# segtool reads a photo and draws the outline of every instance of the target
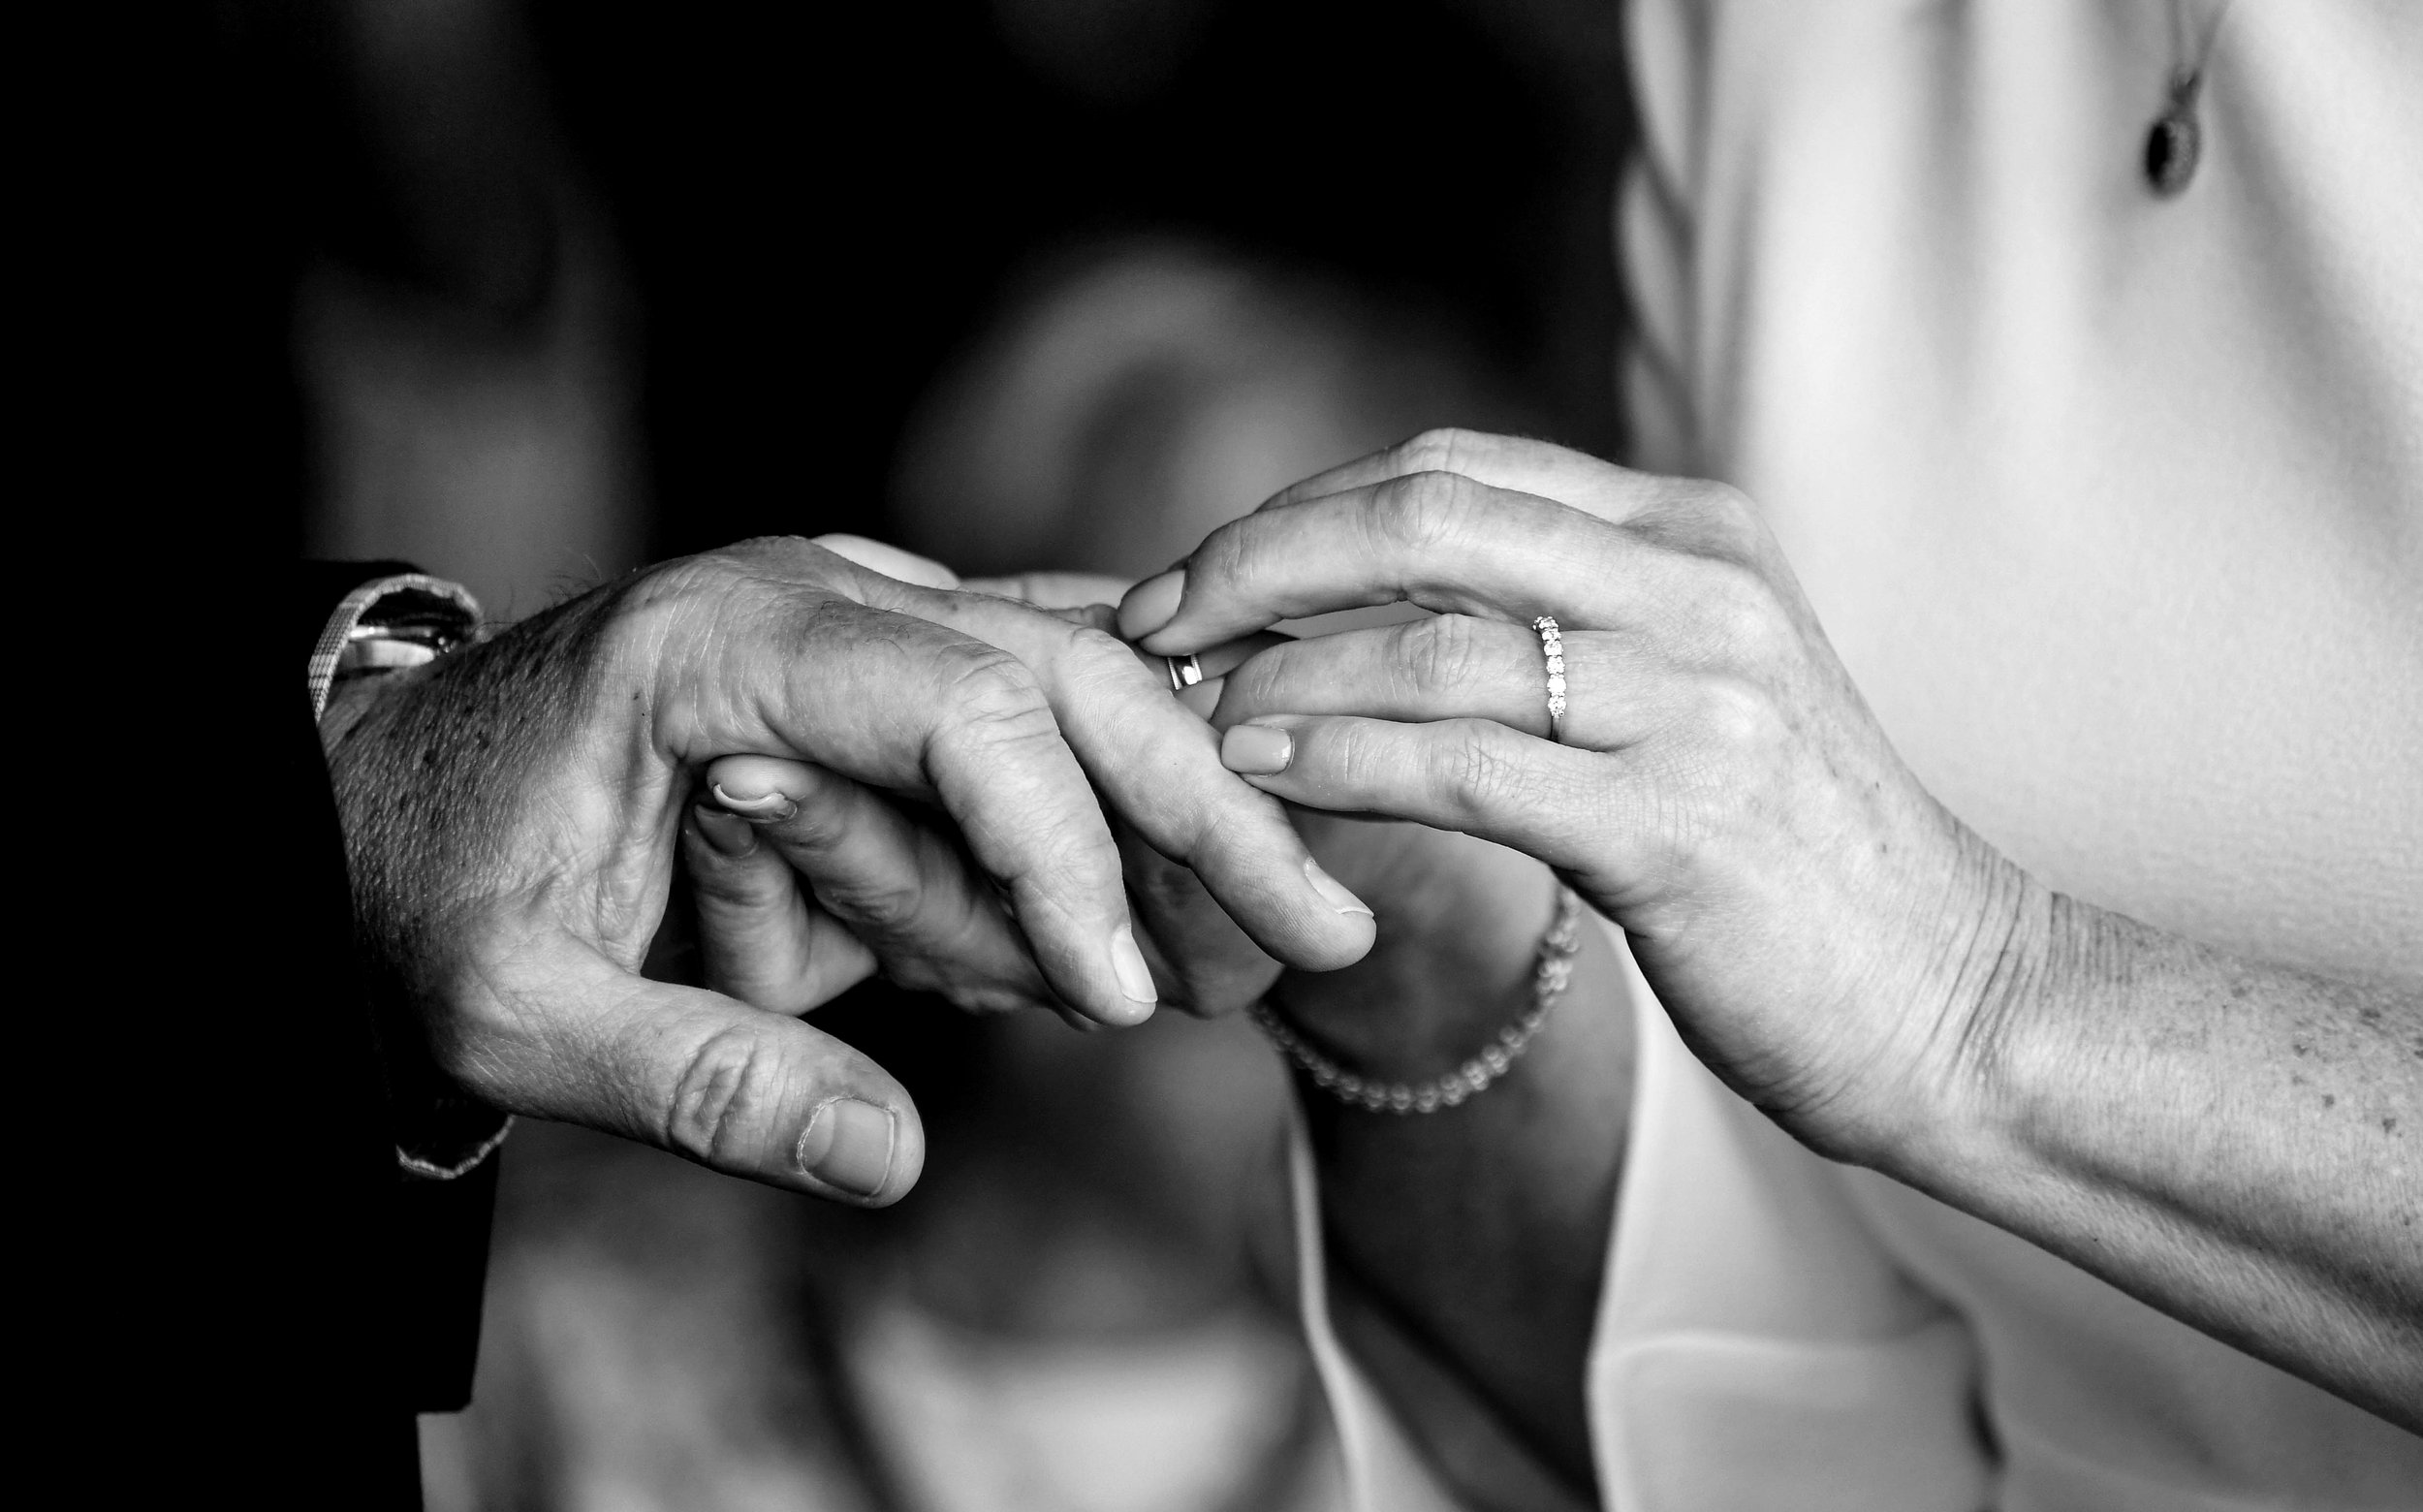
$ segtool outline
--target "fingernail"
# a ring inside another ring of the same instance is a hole
[[[710,784],[710,790],[715,800],[727,809],[747,819],[762,822],[777,822],[791,818],[798,812],[797,803],[778,790],[744,799],[736,797],[726,792],[720,783]]]
[[[736,859],[749,855],[757,844],[755,831],[747,821],[738,815],[700,804],[695,807],[695,817],[699,830],[710,847],[723,856]]]
[[[1292,736],[1284,729],[1270,726],[1246,724],[1233,727],[1223,735],[1221,749],[1222,763],[1233,772],[1247,774],[1273,775],[1286,770],[1292,759]]]
[[[1303,868],[1308,883],[1319,896],[1340,914],[1374,918],[1373,910],[1355,895],[1324,870],[1315,860],[1307,857]]]
[[[1183,569],[1176,569],[1148,580],[1129,590],[1118,609],[1119,633],[1132,643],[1164,627],[1175,616],[1184,590],[1185,575]]]
[[[1131,924],[1122,924],[1113,932],[1111,948],[1112,961],[1123,994],[1132,1001],[1145,1004],[1158,1003],[1158,992],[1149,969],[1135,940]]]
[[[796,1153],[801,1170],[853,1195],[873,1196],[884,1187],[891,1167],[897,1131],[895,1115],[887,1108],[851,1098],[834,1098],[819,1106],[800,1139]]]
[[[1216,677],[1182,688],[1176,695],[1178,701],[1200,718],[1210,720],[1217,706],[1225,681],[1224,677]]]

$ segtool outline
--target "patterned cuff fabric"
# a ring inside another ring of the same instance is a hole
[[[439,1181],[454,1181],[476,1170],[504,1144],[514,1125],[513,1117],[464,1100],[457,1106],[449,1106],[444,1119],[452,1138],[432,1137],[395,1145],[394,1151],[398,1169],[411,1179]]]
[[[313,717],[324,714],[331,688],[340,676],[398,669],[433,660],[439,654],[478,641],[481,616],[478,601],[460,584],[421,574],[400,574],[367,582],[347,595],[329,618],[306,667]]]
[[[328,618],[307,664],[308,689],[315,720],[325,712],[332,689],[342,679],[421,665],[480,639],[481,614],[477,600],[461,585],[416,572],[374,579],[351,591]],[[394,1148],[398,1167],[407,1177],[426,1181],[452,1181],[478,1169],[505,1140],[513,1119],[458,1094],[444,1094],[403,1121],[414,1130]]]

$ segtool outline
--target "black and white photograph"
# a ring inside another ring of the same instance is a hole
[[[537,0],[215,0],[196,81],[204,213],[148,256],[213,257],[210,427],[186,522],[259,579],[281,639],[213,634],[201,599],[145,611],[161,641],[308,705],[242,733],[246,869],[191,872],[173,911],[240,921],[204,964],[243,988],[193,1022],[238,1071],[204,1090],[270,1139],[214,1134],[203,1173],[232,1204],[178,1240],[250,1287],[177,1305],[229,1315],[259,1379],[223,1378],[225,1505],[472,1512],[2423,1512],[2423,6],[2393,0],[962,0],[871,7]]]

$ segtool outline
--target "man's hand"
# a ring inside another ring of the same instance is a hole
[[[800,540],[765,540],[655,568],[529,621],[486,646],[389,680],[375,698],[333,712],[324,727],[351,852],[361,928],[385,990],[446,1078],[494,1107],[588,1124],[655,1144],[728,1172],[858,1202],[885,1204],[909,1189],[923,1161],[922,1130],[905,1093],[879,1066],[803,1024],[718,993],[644,981],[637,969],[664,907],[686,797],[700,769],[718,757],[756,754],[807,763],[839,781],[938,806],[975,872],[951,882],[971,901],[996,893],[1031,968],[967,990],[986,1002],[1038,991],[1095,1023],[1137,1023],[1158,997],[1128,917],[1117,851],[1095,790],[1157,851],[1191,867],[1264,952],[1313,970],[1343,965],[1369,948],[1370,919],[1324,893],[1279,805],[1220,769],[1216,740],[1113,637],[1005,600],[898,581]]]
[[[903,986],[940,992],[979,1012],[1048,1001],[1004,909],[989,890],[962,886],[947,828],[844,778],[803,762],[748,756],[720,759],[706,771],[706,790],[687,826],[684,858],[694,889],[707,985],[762,1008],[802,1013],[877,969]],[[1116,810],[1110,816],[1144,953],[1163,1001],[1206,1017],[1232,1011],[1263,995],[1282,967],[1227,915],[1194,871],[1157,850]],[[1105,632],[1125,581],[1082,574],[1031,574],[968,583],[967,588],[1040,610],[1068,626]],[[947,567],[878,543],[837,536],[834,548],[893,578],[932,587],[960,585]],[[1212,680],[1164,705],[1206,713],[1219,675],[1279,637],[1262,636],[1212,649],[1200,659]],[[1369,910],[1321,871],[1306,871],[1313,886],[1341,910],[1369,917]],[[1159,658],[1135,658],[1157,690],[1167,676]]]

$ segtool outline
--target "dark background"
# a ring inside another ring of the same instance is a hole
[[[255,490],[284,496],[299,542],[329,555],[403,556],[474,584],[501,620],[643,562],[762,533],[900,535],[948,556],[950,519],[903,514],[902,464],[935,394],[1016,311],[1042,307],[1108,259],[1243,280],[1245,310],[1357,353],[1326,381],[1384,390],[1390,365],[1452,370],[1369,406],[1358,451],[1432,423],[1490,423],[1616,453],[1611,199],[1625,132],[1615,8],[1574,0],[986,0],[858,8],[456,0],[448,6],[286,0],[221,11],[234,223],[250,330],[234,343]],[[424,1424],[433,1507],[573,1506],[609,1482],[643,1505],[717,1506],[727,1479],[771,1465],[845,1488],[805,1505],[910,1507],[915,1456],[887,1434],[867,1319],[906,1305],[1016,1362],[1024,1348],[1125,1350],[1226,1317],[1259,1349],[1296,1350],[1284,1302],[1270,1294],[1272,1148],[1285,1084],[1250,1029],[1165,1016],[1127,1035],[1071,1036],[1044,1019],[970,1020],[874,982],[817,1013],[816,1022],[885,1062],[917,1097],[933,1144],[925,1182],[898,1210],[854,1214],[719,1178],[650,1150],[527,1120],[506,1148],[477,1398],[470,1413]],[[1308,1370],[1300,1360],[1267,1375],[1282,1433],[1259,1472],[1320,1504]],[[1150,469],[1123,471],[1086,510],[1149,509]],[[581,549],[577,571],[536,567],[556,536]],[[655,969],[681,971],[678,930],[663,939]],[[990,507],[965,467],[936,473]]]

